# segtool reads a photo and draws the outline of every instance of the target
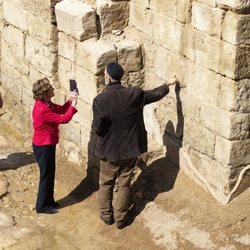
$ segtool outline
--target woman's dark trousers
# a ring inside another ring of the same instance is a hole
[[[44,212],[52,209],[55,202],[54,197],[54,191],[55,169],[55,161],[56,145],[37,146],[33,144],[33,149],[40,171],[40,178],[36,206],[36,210],[39,214],[39,212]]]

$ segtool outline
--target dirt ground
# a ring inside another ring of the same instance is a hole
[[[57,168],[55,188],[55,198],[60,202],[61,206],[58,213],[52,215],[36,214],[34,207],[36,197],[39,172],[30,148],[20,148],[17,143],[11,143],[9,136],[0,131],[1,138],[0,149],[0,181],[8,182],[7,192],[0,197],[0,249],[133,249],[181,249],[185,250],[202,249],[230,250],[239,249],[250,249],[250,189],[245,191],[227,205],[220,205],[214,198],[199,187],[180,170],[175,167],[166,159],[162,158],[150,164],[141,174],[138,170],[133,180],[132,192],[133,196],[130,225],[119,231],[115,225],[106,225],[99,219],[97,203],[97,193],[86,177],[86,166],[77,166],[69,163],[58,155],[57,160]]]

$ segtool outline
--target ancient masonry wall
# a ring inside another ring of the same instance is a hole
[[[145,110],[145,120],[149,134],[149,144],[150,152],[165,153],[183,168],[190,176],[213,194],[217,200],[225,204],[235,195],[249,186],[250,151],[250,38],[250,0],[124,0],[45,0],[0,0],[1,12],[1,91],[5,100],[6,112],[0,119],[13,125],[23,134],[28,146],[31,140],[31,122],[30,115],[33,102],[31,88],[35,79],[48,76],[56,87],[56,101],[62,103],[66,98],[66,94],[69,88],[69,79],[74,78],[78,83],[80,95],[78,107],[79,111],[72,122],[66,126],[61,126],[61,137],[60,148],[70,160],[80,164],[88,157],[88,150],[92,115],[91,110],[92,99],[103,89],[103,71],[106,64],[112,61],[117,61],[124,66],[126,73],[123,83],[129,86],[134,85],[150,88],[156,86],[175,74],[179,76],[181,87],[177,92],[172,85],[170,94],[159,103],[150,105]]]

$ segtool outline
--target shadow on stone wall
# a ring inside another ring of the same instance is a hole
[[[0,159],[0,171],[3,171],[13,169],[17,169],[26,165],[32,164],[36,162],[34,155],[32,152],[15,152],[17,153],[12,153],[7,156],[7,158]]]
[[[173,121],[168,121],[165,127],[163,138],[163,143],[166,148],[166,152],[165,157],[160,158],[156,160],[147,166],[143,160],[139,159],[137,164],[142,171],[141,173],[132,186],[131,193],[131,208],[129,214],[129,224],[131,224],[136,217],[138,215],[142,212],[145,207],[147,203],[154,200],[160,193],[167,192],[173,189],[180,168],[179,163],[179,152],[182,145],[184,123],[184,119],[182,111],[182,104],[180,98],[180,88],[178,84],[175,89],[176,93],[176,99],[178,122],[177,121],[176,131],[172,122]]]

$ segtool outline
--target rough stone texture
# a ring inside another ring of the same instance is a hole
[[[139,43],[134,41],[128,40],[126,40],[126,39],[114,44],[117,49],[118,63],[122,65],[126,73],[127,72],[134,72],[140,70],[142,65],[141,64],[142,59],[141,56],[141,49]]]
[[[58,30],[59,30],[69,35],[78,40],[82,41],[90,38],[97,37],[96,28],[96,15],[94,9],[90,5],[73,0],[68,1],[63,1],[56,4],[55,9]]]
[[[30,114],[33,102],[31,89],[32,83],[37,79],[47,75],[56,89],[57,102],[63,103],[69,91],[69,79],[76,79],[79,91],[78,113],[70,124],[62,129],[60,147],[65,155],[73,162],[82,163],[89,155],[88,149],[90,137],[92,115],[91,106],[94,97],[102,91],[104,79],[103,72],[107,63],[116,61],[122,64],[126,72],[123,79],[124,85],[141,86],[145,89],[154,88],[176,74],[180,81],[180,91],[170,86],[170,93],[158,103],[145,107],[145,120],[149,136],[149,147],[151,152],[160,152],[165,146],[170,159],[187,166],[187,172],[192,172],[191,176],[200,182],[223,204],[228,201],[241,179],[242,172],[249,166],[250,106],[249,100],[250,82],[250,35],[249,18],[250,0],[244,0],[150,0],[133,0],[129,1],[115,0],[68,0],[60,1],[2,0],[0,4],[1,43],[1,92],[10,111],[7,117],[25,137],[30,139]],[[111,32],[115,29],[124,30],[120,35]],[[177,149],[179,155],[174,155],[173,147]],[[57,28],[54,24],[56,14]],[[189,160],[182,161],[183,157]]]
[[[250,44],[249,29],[250,23],[250,19],[249,15],[240,15],[235,13],[231,11],[228,11],[225,16],[224,23],[223,21],[222,36],[223,40],[236,45],[243,44]]]
[[[233,9],[237,11],[241,12],[245,10],[249,10],[250,6],[250,1],[248,0],[217,0],[214,2],[218,5],[223,6],[221,7],[225,6]]]
[[[6,193],[7,195],[8,189],[8,180],[7,182],[6,178],[0,176],[0,198],[2,198]],[[1,219],[0,220],[0,226],[1,224]],[[0,216],[1,217],[1,213]]]
[[[104,72],[104,69],[106,65],[110,62],[116,61],[116,58],[117,54],[114,47],[110,44],[104,41],[100,40],[97,41],[93,40],[89,40],[82,43],[77,43],[76,48],[76,64],[85,68],[95,74],[102,73]]]
[[[209,7],[206,5],[195,2],[193,2],[192,9],[192,25],[197,29],[205,32],[212,36],[220,37],[221,36],[222,24],[224,17],[224,16],[226,12],[222,10],[217,8],[213,8]]]
[[[13,226],[15,223],[14,218],[11,216],[4,213],[0,212],[0,227],[6,227]]]
[[[129,2],[114,2],[110,0],[98,0],[96,1],[97,9],[97,13],[99,17],[101,29],[101,35],[103,36],[109,33],[113,30],[121,30],[125,28],[128,24],[129,12]]]
[[[5,20],[14,26],[22,30],[27,31],[28,27],[28,14],[27,10],[23,9],[19,6],[17,1],[13,0],[3,0],[3,16]]]

